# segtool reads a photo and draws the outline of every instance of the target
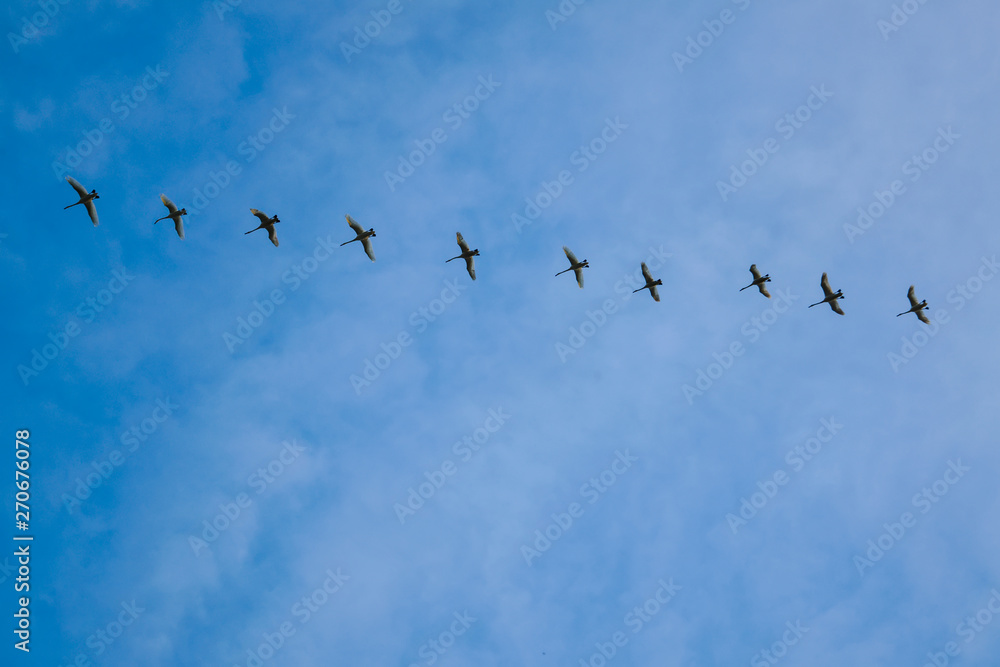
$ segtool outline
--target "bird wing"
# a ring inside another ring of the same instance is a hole
[[[833,293],[829,283],[827,273],[823,272],[821,280],[821,286],[824,292],[825,297],[830,297]]]
[[[88,200],[85,205],[94,226],[98,226],[99,222],[98,219],[98,215],[93,200]]]
[[[88,194],[87,190],[76,180],[72,177],[67,176],[66,180],[82,198]]]
[[[577,258],[573,252],[567,247],[563,246],[564,251],[571,264],[575,264],[578,262]]]
[[[642,273],[647,283],[653,282],[653,279],[648,269],[647,265],[643,262],[641,265]]]
[[[260,220],[262,224],[268,225],[271,224],[271,220],[266,214],[261,211],[254,208],[250,208],[251,212],[255,216]]]
[[[363,234],[364,230],[359,223],[358,223],[349,215],[345,215],[347,221],[350,226],[358,235]]]
[[[919,319],[926,324],[930,324],[930,321],[924,313],[922,309],[916,311],[916,314]]]
[[[363,246],[366,253],[369,258],[374,262],[375,260],[371,243],[369,237],[365,237],[362,241]]]
[[[276,228],[272,225],[267,228],[269,237],[274,246],[277,247],[279,246],[279,242],[276,233]]]
[[[574,271],[576,278],[578,284],[580,288],[583,288],[584,282],[582,268],[575,268]]]
[[[161,194],[161,200],[171,214],[175,214],[179,211],[171,200],[163,194]]]
[[[655,301],[659,303],[660,299],[656,285],[652,285],[650,288],[650,292]]]
[[[469,247],[465,241],[461,233],[456,233],[457,242],[463,252],[469,252]]]
[[[909,288],[907,295],[912,308],[913,307],[919,306],[919,302],[915,295],[915,286],[911,285]]]
[[[466,258],[467,270],[472,280],[476,280],[474,257],[470,256]]]
[[[844,313],[836,299],[829,301],[831,307],[833,311],[841,315],[844,315]]]
[[[175,229],[180,239],[184,239],[184,231],[182,219],[178,216],[175,220]]]
[[[755,280],[760,279],[761,275],[757,269],[755,264],[753,264],[749,269],[754,279]]]
[[[762,294],[768,298],[772,298],[768,291],[765,285],[763,282],[758,284],[758,288],[761,294]]]

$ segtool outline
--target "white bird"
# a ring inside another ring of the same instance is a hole
[[[911,284],[907,294],[911,307],[910,309],[897,315],[897,317],[912,312],[923,322],[930,325],[930,321],[922,311],[928,307],[926,300],[918,302],[915,296],[915,287]]]
[[[474,257],[480,254],[478,249],[470,250],[468,245],[464,240],[461,233],[457,231],[456,235],[458,244],[462,251],[461,254],[446,261],[446,263],[460,258],[464,258],[466,262],[467,270],[472,280],[476,280]]]
[[[841,290],[838,290],[835,294],[831,288],[828,279],[827,274],[824,272],[821,279],[821,286],[826,297],[821,301],[810,305],[809,308],[824,303],[829,303],[834,312],[843,315],[844,314],[837,301],[838,299],[845,298]]]
[[[373,228],[366,231],[349,215],[345,215],[347,221],[351,228],[355,231],[356,237],[340,245],[343,246],[351,242],[357,241],[361,242],[368,257],[374,262],[375,259],[369,238],[377,236]]]
[[[758,288],[761,294],[768,298],[771,296],[767,290],[765,283],[771,281],[769,274],[762,276],[757,269],[755,264],[752,264],[749,270],[752,274],[753,278],[753,282],[749,285],[739,290],[742,291],[756,285]]]
[[[658,279],[654,281],[648,269],[647,265],[643,262],[641,265],[642,272],[646,282],[646,284],[642,287],[633,291],[635,293],[644,289],[649,289],[652,296],[656,302],[661,301],[656,288],[657,285],[662,285],[662,280]]]
[[[262,223],[256,228],[245,233],[248,234],[263,228],[267,230],[270,239],[274,246],[278,247],[279,243],[274,225],[280,221],[277,215],[269,218],[266,214],[254,208],[250,208],[252,214],[258,218]]]
[[[573,270],[575,274],[577,282],[580,288],[584,286],[582,270],[585,267],[589,268],[589,264],[587,260],[579,261],[573,252],[567,247],[563,245],[563,249],[571,265],[568,269],[555,274],[557,276],[568,271]]]
[[[80,197],[79,201],[63,208],[64,210],[79,204],[84,204],[95,227],[98,225],[98,215],[93,200],[99,199],[99,195],[96,190],[92,190],[88,193],[82,185],[72,177],[66,177],[66,181],[73,187]]]
[[[169,214],[154,221],[154,224],[166,219],[172,219],[175,225],[175,229],[179,237],[182,239],[184,238],[184,229],[181,217],[188,214],[185,208],[178,210],[172,201],[163,194],[161,194],[161,202],[167,207]]]

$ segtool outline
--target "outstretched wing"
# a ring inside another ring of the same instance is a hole
[[[279,242],[276,233],[276,228],[272,225],[267,228],[269,237],[274,246],[277,247],[279,246]]]
[[[834,299],[829,302],[831,307],[833,311],[841,315],[845,315],[839,304],[838,300]]]
[[[374,262],[375,258],[369,236],[362,240],[363,247],[366,253],[370,260]]]
[[[67,176],[66,180],[82,198],[88,194],[87,190],[76,180],[72,177]]]
[[[98,226],[98,216],[95,205],[93,200],[88,200],[85,205],[94,226]]]
[[[469,252],[469,245],[465,242],[463,237],[461,233],[456,233],[457,242],[461,249],[463,253]]]
[[[467,270],[472,280],[476,280],[474,257],[470,256],[466,258]]]
[[[653,282],[653,279],[648,269],[647,265],[643,262],[641,265],[642,273],[647,283]]]
[[[659,303],[660,299],[656,285],[652,285],[650,288],[650,292],[655,301]]]
[[[184,229],[183,225],[182,218],[178,216],[178,217],[174,219],[175,223],[175,229],[180,239],[184,239]]]
[[[768,298],[772,298],[768,291],[766,287],[766,284],[762,282],[758,284],[758,288],[761,294]]]
[[[750,271],[754,279],[755,280],[759,279],[761,276],[755,264],[751,264]]]
[[[578,284],[581,289],[584,285],[583,273],[582,268],[575,268],[574,271],[576,278]]]
[[[821,280],[821,286],[824,292],[825,297],[829,297],[834,293],[831,288],[829,282],[828,278],[827,273],[823,272]]]
[[[916,311],[916,315],[922,322],[926,324],[930,324],[931,322],[930,321],[924,313],[922,309]]]
[[[573,252],[567,247],[563,246],[564,251],[571,264],[575,264],[578,262],[577,258]]]
[[[261,211],[254,208],[250,208],[252,214],[258,218],[261,222],[261,223],[266,225],[271,224],[271,220],[266,214]]]
[[[359,223],[358,223],[349,215],[345,215],[347,221],[350,226],[358,235],[363,234],[364,230]]]
[[[915,307],[919,305],[920,302],[917,299],[915,295],[915,286],[911,285],[909,289],[907,294],[911,307]]]
[[[162,203],[166,206],[170,214],[175,214],[179,211],[172,201],[163,194],[161,194],[161,199]]]

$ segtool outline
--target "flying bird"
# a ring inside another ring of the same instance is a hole
[[[897,317],[912,312],[923,322],[930,325],[930,321],[922,311],[928,307],[926,300],[918,302],[915,296],[915,287],[911,284],[907,294],[911,307],[910,309],[897,315]]]
[[[79,204],[84,204],[95,227],[98,225],[98,215],[93,200],[99,199],[99,195],[96,190],[92,190],[88,193],[82,185],[72,177],[66,177],[66,181],[73,187],[80,197],[79,201],[63,208],[64,210]]]
[[[771,281],[769,274],[762,276],[757,269],[755,264],[752,264],[749,270],[752,273],[753,279],[752,283],[738,291],[742,291],[756,285],[758,288],[761,294],[768,298],[771,296],[767,290],[765,283]]]
[[[659,303],[660,299],[656,286],[658,285],[662,285],[662,280],[658,279],[654,281],[648,269],[648,268],[644,261],[641,265],[642,272],[646,282],[644,286],[632,292],[635,293],[644,289],[649,289],[652,296],[655,301]]]
[[[845,298],[841,290],[838,290],[835,294],[831,288],[828,279],[827,274],[824,272],[821,279],[821,286],[826,297],[821,301],[810,305],[809,308],[824,303],[829,303],[834,312],[843,315],[844,314],[837,301],[838,299]]]
[[[187,215],[186,208],[178,209],[170,199],[161,193],[161,200],[168,210],[169,214],[154,221],[154,224],[166,219],[173,219],[176,231],[180,239],[184,239],[184,230],[182,216]]]
[[[446,261],[446,263],[460,258],[464,258],[466,262],[467,270],[472,280],[476,280],[474,257],[480,254],[478,249],[470,250],[468,245],[464,240],[461,233],[456,233],[457,242],[462,251],[461,254]]]
[[[274,246],[278,247],[279,243],[274,226],[275,224],[280,222],[280,221],[277,215],[269,218],[265,213],[254,208],[250,208],[252,214],[258,218],[262,223],[256,228],[245,233],[248,234],[263,228],[267,230],[270,239]]]
[[[587,260],[579,261],[573,252],[568,247],[563,246],[564,251],[571,264],[569,268],[554,275],[558,276],[568,271],[573,270],[575,274],[577,282],[580,288],[584,287],[582,268],[586,267],[589,268],[589,264]]]
[[[374,262],[375,259],[369,238],[377,236],[373,228],[366,231],[349,215],[345,215],[347,221],[350,226],[356,233],[356,237],[340,245],[343,246],[351,242],[357,241],[361,242],[368,257]]]

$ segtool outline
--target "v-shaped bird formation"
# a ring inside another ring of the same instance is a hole
[[[99,225],[95,202],[100,197],[96,190],[89,191],[71,176],[65,179],[71,185],[79,197],[78,201],[65,207],[67,209],[80,204],[84,205],[94,226]],[[356,241],[360,242],[369,260],[375,261],[371,239],[377,237],[374,228],[365,229],[349,214],[344,217],[356,236],[340,245],[345,246]],[[456,241],[462,253],[447,259],[445,263],[464,258],[467,271],[472,280],[476,280],[475,257],[480,255],[479,249],[470,249],[461,232],[456,232]],[[826,303],[839,315],[845,314],[838,301],[845,298],[842,290],[833,291],[826,272],[821,275],[820,285],[824,295],[822,300],[812,304],[808,308]],[[179,239],[185,239],[182,217],[188,214],[185,208],[179,209],[164,193],[159,197],[169,214],[158,219],[153,224],[169,219],[173,221]],[[267,230],[269,239],[275,247],[279,246],[275,225],[281,222],[277,215],[271,216],[255,208],[250,208],[251,213],[261,222],[257,227],[244,234],[249,234],[260,229]],[[580,261],[568,246],[562,247],[570,266],[554,275],[573,271],[579,288],[584,288],[583,269],[590,266],[587,259]],[[922,323],[931,324],[923,310],[928,309],[927,301],[918,301],[915,295],[915,286],[910,285],[907,295],[911,308],[897,315],[897,317],[913,312]],[[772,298],[765,285],[772,280],[769,274],[761,274],[755,263],[748,268],[752,276],[752,282],[738,290],[742,291],[756,286],[763,297]],[[632,291],[636,293],[648,289],[654,301],[659,302],[660,296],[657,287],[663,285],[662,279],[654,279],[647,265],[643,262],[640,267],[646,284]]]

